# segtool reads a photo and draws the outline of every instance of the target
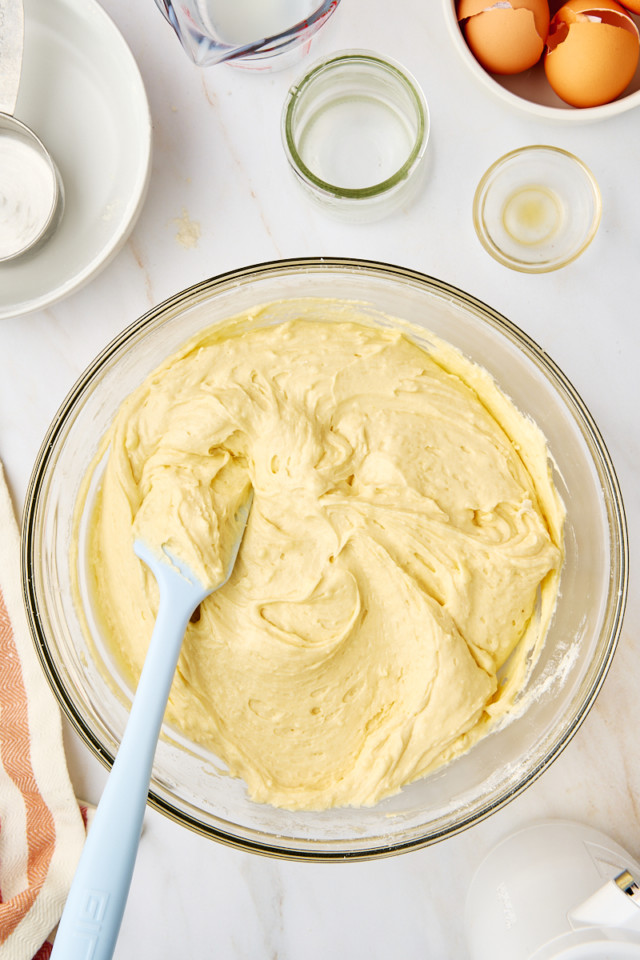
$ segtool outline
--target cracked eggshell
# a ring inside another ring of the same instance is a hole
[[[634,76],[640,55],[640,38],[637,27],[622,6],[612,0],[569,0],[553,17],[550,26],[544,63],[545,72],[550,85],[559,97],[570,105],[583,108],[602,105],[611,102],[625,90]]]
[[[461,24],[468,46],[481,65],[489,72],[503,75],[519,73],[533,66],[542,56],[549,26],[550,16],[547,0],[460,0],[457,13],[458,20]]]

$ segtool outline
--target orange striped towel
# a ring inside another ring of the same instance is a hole
[[[85,836],[83,817],[71,786],[63,747],[61,718],[58,706],[44,676],[29,633],[23,606],[20,578],[19,534],[3,470],[0,463],[0,957],[4,960],[45,960],[51,949],[47,939],[59,920]]]

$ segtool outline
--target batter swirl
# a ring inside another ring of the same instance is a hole
[[[168,544],[203,578],[217,578],[226,518],[252,482],[255,498],[236,568],[228,584],[202,604],[199,619],[189,625],[169,703],[167,720],[222,759],[232,775],[243,778],[253,799],[294,810],[372,804],[467,749],[513,704],[541,644],[554,608],[562,559],[562,508],[551,479],[545,442],[538,428],[518,412],[485,371],[421,330],[426,348],[406,333],[368,323],[352,307],[327,306],[328,321],[316,319],[323,305],[314,301],[285,323],[264,325],[270,309],[205,330],[164,363],[126,400],[100,450],[110,452],[93,515],[90,549],[94,594],[101,621],[126,670],[134,680],[139,674],[155,617],[157,593],[154,579],[132,551],[137,534],[156,545]]]

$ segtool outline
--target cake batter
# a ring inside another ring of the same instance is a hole
[[[135,681],[141,669],[157,610],[156,581],[131,548],[137,535],[159,548],[166,543],[202,578],[214,583],[219,575],[225,518],[252,483],[255,500],[231,581],[205,601],[187,631],[168,707],[167,720],[223,760],[233,776],[244,778],[252,799],[294,810],[373,804],[468,749],[514,702],[542,642],[554,608],[562,559],[563,509],[552,483],[545,441],[537,426],[518,412],[485,371],[425,331],[396,328],[377,326],[348,305],[328,304],[324,321],[321,301],[301,302],[294,318],[270,326],[274,305],[203,331],[157,369],[123,404],[96,458],[109,454],[92,518],[89,552],[96,605],[102,624],[127,673]]]

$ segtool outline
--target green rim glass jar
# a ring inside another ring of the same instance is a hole
[[[341,219],[369,221],[384,216],[407,200],[419,188],[430,127],[428,108],[419,84],[395,62],[365,50],[348,50],[339,52],[317,63],[289,91],[282,114],[282,138],[287,159],[298,181],[315,200]]]

